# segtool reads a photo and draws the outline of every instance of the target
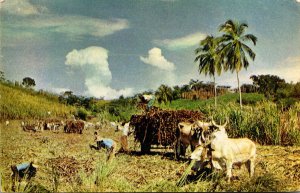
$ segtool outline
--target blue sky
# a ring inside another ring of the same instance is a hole
[[[251,83],[250,75],[273,74],[283,78],[288,82],[300,82],[300,0],[150,0],[5,0],[0,0],[1,12],[1,32],[0,70],[4,72],[7,79],[21,82],[24,77],[32,77],[36,83],[36,88],[58,93],[69,90],[78,95],[101,97],[108,99],[117,98],[121,95],[130,96],[136,93],[148,90],[156,90],[162,83],[170,86],[187,84],[191,78],[205,81],[213,81],[209,76],[199,75],[197,65],[194,61],[195,56],[194,51],[200,41],[208,35],[219,36],[218,27],[227,20],[231,19],[248,23],[247,33],[252,33],[258,38],[257,45],[248,44],[256,54],[256,60],[251,62],[247,70],[243,69],[240,73],[241,84],[246,83]],[[229,72],[225,72],[215,79],[218,85],[229,85],[234,89],[237,85],[236,75]]]

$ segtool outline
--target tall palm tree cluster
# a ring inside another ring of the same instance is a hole
[[[164,102],[165,104],[169,101],[171,102],[173,98],[172,95],[172,89],[166,85],[162,84],[155,93],[155,95],[157,99],[158,103],[160,103]]]
[[[239,79],[239,73],[244,67],[246,70],[249,65],[248,56],[254,61],[255,57],[255,54],[248,45],[247,46],[245,42],[252,41],[255,46],[258,38],[251,34],[245,34],[245,32],[248,27],[247,23],[241,23],[237,21],[229,20],[219,26],[219,31],[224,33],[219,37],[215,37],[211,35],[208,36],[200,42],[200,46],[195,50],[196,57],[194,62],[199,62],[199,66],[198,70],[200,74],[204,74],[213,77],[214,83],[215,106],[217,106],[217,94],[216,83],[215,78],[216,74],[220,76],[221,72],[230,70],[233,74],[235,71],[237,79],[240,100],[240,106],[242,109],[242,100],[240,84]]]

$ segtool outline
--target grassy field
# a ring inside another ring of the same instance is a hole
[[[46,131],[39,133],[34,133],[24,132],[20,126],[20,121],[14,120],[7,127],[1,122],[1,163],[0,167],[1,173],[1,192],[10,192],[10,172],[11,174],[10,165],[30,160],[37,157],[39,166],[37,174],[31,185],[27,186],[26,190],[33,192],[109,192],[113,191],[138,192],[149,192],[153,191],[158,192],[166,191],[170,192],[187,191],[198,191],[202,192],[209,191],[300,191],[300,146],[290,146],[286,147],[278,146],[262,146],[257,144],[258,153],[254,177],[250,179],[244,166],[240,169],[234,169],[232,173],[240,178],[228,184],[218,173],[195,180],[190,177],[190,181],[182,187],[175,186],[190,163],[186,161],[174,161],[172,150],[158,149],[154,147],[151,155],[139,155],[140,148],[139,144],[135,144],[131,135],[129,139],[130,149],[134,152],[130,155],[122,154],[118,154],[113,161],[108,165],[105,160],[106,156],[104,150],[97,151],[89,149],[89,144],[93,144],[93,134],[94,130],[85,130],[83,134],[66,134],[61,131],[55,133],[50,131]],[[119,142],[120,132],[115,132],[111,127],[103,127],[98,131],[105,137],[109,137]],[[62,162],[64,159],[69,161],[62,164],[66,167],[55,170],[52,166],[59,163],[60,158]],[[20,187],[20,191],[24,191],[25,183]],[[59,160],[54,162],[55,159]]]
[[[224,122],[227,117],[229,118],[228,134],[232,137],[248,136],[257,143],[258,154],[256,163],[255,176],[250,179],[244,166],[240,169],[234,169],[233,174],[239,178],[228,184],[220,173],[211,173],[209,168],[194,175],[189,175],[184,186],[175,185],[187,171],[189,160],[175,161],[172,149],[164,149],[154,146],[150,155],[140,155],[140,144],[134,142],[133,136],[129,136],[129,144],[132,155],[118,154],[111,163],[106,163],[106,154],[104,150],[97,151],[90,149],[89,145],[94,144],[93,137],[94,129],[84,130],[83,134],[67,134],[62,131],[55,132],[49,131],[32,133],[22,131],[21,126],[21,121],[47,118],[47,112],[51,111],[53,117],[64,119],[78,110],[74,107],[68,106],[58,103],[55,96],[36,93],[25,89],[11,87],[0,84],[1,96],[1,126],[0,134],[1,160],[0,164],[1,178],[1,192],[11,192],[10,165],[25,162],[37,157],[39,168],[36,176],[30,184],[22,183],[18,191],[23,192],[149,192],[176,192],[246,191],[256,192],[267,191],[300,191],[300,183],[300,102],[285,112],[281,112],[275,104],[264,100],[264,96],[257,94],[243,94],[243,101],[249,105],[240,110],[237,102],[238,94],[229,94],[218,97],[218,108],[214,109],[214,100],[177,100],[167,105],[154,105],[166,109],[184,109],[201,110],[208,117],[213,117],[217,121]],[[109,105],[107,101],[99,101],[98,107],[108,106],[90,121],[102,123],[102,127],[98,131],[102,136],[111,138],[119,143],[121,132],[116,132],[107,124],[109,120],[129,119],[132,113],[141,112],[125,101],[115,101]],[[7,127],[4,123],[5,119],[11,121]],[[188,150],[187,155],[192,152]]]

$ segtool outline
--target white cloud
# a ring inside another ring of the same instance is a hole
[[[147,64],[149,64],[163,70],[170,71],[174,70],[175,68],[175,67],[174,63],[167,61],[163,55],[162,54],[161,49],[155,47],[148,51],[148,55],[149,56],[145,57],[140,56],[141,61],[142,61]]]
[[[70,89],[66,88],[55,87],[51,87],[49,90],[52,92],[59,94],[62,94],[66,91],[70,91]]]
[[[32,4],[27,0],[5,0],[0,4],[1,8],[4,11],[9,13],[9,14],[25,16],[30,15],[36,15],[47,10],[48,9],[42,6],[37,6]]]
[[[294,83],[300,81],[300,56],[296,56],[294,57],[289,57],[283,61],[279,63],[279,65],[275,68],[272,69],[273,72],[272,73],[277,75],[289,82],[293,81]]]
[[[145,88],[144,90],[150,89],[157,90],[157,89],[161,84],[165,84],[169,86],[175,85],[176,79],[177,78],[174,72],[172,71],[162,71],[158,69],[155,69],[148,73],[148,74],[151,78],[151,81],[149,81],[145,82]]]
[[[83,36],[103,37],[125,29],[129,28],[129,20],[117,18],[109,19],[104,19],[75,15],[56,15],[49,13],[47,8],[39,5],[32,4],[27,0],[7,0],[0,4],[2,13],[3,10],[3,15],[11,16],[23,16],[21,17],[12,17],[8,20],[3,20],[3,25],[6,26],[3,30],[3,37],[6,41],[6,46],[8,45],[12,46],[20,42],[24,42],[28,41],[28,35],[37,39],[45,40],[45,36],[48,38],[51,33],[58,33],[66,36],[71,39],[75,40]],[[38,17],[33,17],[34,15],[38,15]]]
[[[100,37],[112,34],[118,31],[128,28],[129,25],[127,20],[125,19],[101,20],[103,19],[94,18],[79,16],[65,16],[61,17],[50,17],[46,19],[40,20],[35,20],[32,27],[40,28],[41,27],[45,28],[52,27],[55,32],[62,33],[69,35],[91,35],[96,37]]]
[[[101,37],[112,34],[118,31],[125,29],[129,27],[129,22],[125,19],[118,19],[106,20],[81,16],[60,16],[60,17],[48,14],[37,18],[24,18],[23,20],[17,21],[12,24],[8,23],[7,27],[14,29],[24,29],[22,28],[28,29],[32,29],[32,33],[34,29],[37,29],[40,34],[44,28],[46,34],[50,31],[64,34],[68,36],[73,36],[90,35],[96,37]]]
[[[78,50],[75,49],[67,54],[65,64],[70,66],[74,68],[79,68],[84,72],[85,76],[85,83],[87,90],[85,94],[90,95],[96,97],[103,97],[106,99],[111,99],[119,97],[121,95],[125,96],[129,96],[133,93],[133,89],[129,88],[121,89],[123,90],[118,90],[112,89],[109,85],[112,79],[112,76],[107,59],[108,59],[108,52],[105,48],[92,46],[84,49]]]
[[[206,34],[204,34],[200,32],[196,33],[194,33],[186,36],[174,39],[168,39],[158,40],[154,40],[154,43],[161,46],[165,47],[171,50],[183,49],[194,46],[200,44],[198,43],[206,37]]]

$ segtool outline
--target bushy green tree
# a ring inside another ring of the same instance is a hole
[[[3,71],[0,71],[0,82],[5,82],[5,78],[4,73]]]
[[[298,82],[293,86],[292,90],[291,95],[296,98],[300,99],[300,82]]]
[[[156,98],[158,102],[158,103],[162,103],[162,102],[166,104],[168,103],[166,102],[171,102],[173,99],[172,94],[172,90],[169,86],[162,84],[155,93]]]
[[[25,77],[24,79],[23,77],[22,85],[28,88],[33,87],[36,85],[35,80],[29,77]]]
[[[269,98],[271,97],[275,97],[276,93],[277,93],[278,89],[282,89],[286,87],[287,86],[284,79],[282,79],[278,76],[276,75],[272,75],[269,74],[265,75],[253,75],[249,78],[252,79],[254,85],[257,86],[259,94],[260,93],[265,94],[265,96]]]

